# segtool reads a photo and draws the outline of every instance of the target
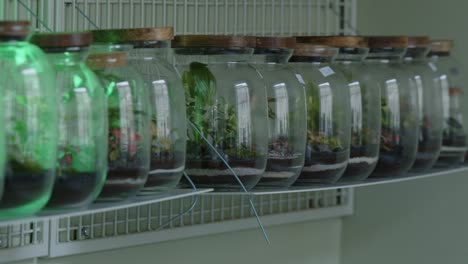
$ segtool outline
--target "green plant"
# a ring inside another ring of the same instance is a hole
[[[307,90],[306,96],[307,114],[307,137],[309,144],[311,144],[314,149],[318,151],[324,150],[318,146],[328,146],[328,150],[334,151],[339,149],[343,149],[341,141],[338,137],[333,137],[324,133],[320,131],[319,126],[321,121],[320,100],[319,88],[311,82],[306,82],[305,86]]]
[[[206,138],[218,149],[223,149],[225,154],[240,157],[252,157],[256,153],[246,146],[238,146],[237,133],[237,125],[238,127],[236,112],[234,106],[230,105],[224,97],[218,97],[216,90],[216,79],[205,63],[193,62],[189,65],[189,69],[183,73],[183,81],[186,97],[186,105],[187,117]],[[203,156],[210,155],[211,150],[201,137],[201,135],[192,129],[188,129],[188,143],[187,148],[197,153],[196,155]]]

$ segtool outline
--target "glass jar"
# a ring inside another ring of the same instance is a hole
[[[132,46],[126,45],[93,45],[87,61],[88,65],[96,74],[101,81],[107,98],[108,125],[109,131],[107,138],[108,146],[108,167],[107,178],[98,199],[100,201],[115,201],[126,199],[136,195],[145,184],[149,170],[150,158],[150,118],[149,95],[142,78],[129,64],[129,52]]]
[[[381,137],[379,159],[375,170],[370,177],[396,177],[400,176],[409,170],[413,164],[416,157],[418,142],[419,131],[418,98],[417,89],[411,86],[410,80],[412,75],[406,71],[402,63],[402,58],[408,45],[408,37],[369,37],[369,43],[370,51],[364,62],[374,69],[372,75],[377,82],[381,90]]]
[[[58,95],[60,95],[58,106],[58,145],[56,177],[52,195],[47,205],[48,208],[56,209],[61,208],[78,208],[87,206],[97,197],[105,181],[107,169],[107,148],[106,139],[108,134],[106,101],[104,90],[96,76],[85,64],[88,48],[92,41],[91,33],[77,33],[71,34],[59,33],[57,34],[37,34],[33,36],[32,42],[43,49],[54,69]]]
[[[225,190],[240,190],[240,184],[222,160],[226,160],[248,190],[258,182],[266,167],[268,141],[267,104],[265,84],[255,69],[247,63],[251,58],[256,37],[223,36],[185,35],[187,36],[176,36],[172,44],[175,49],[175,56],[179,69],[182,74],[186,98],[187,117],[191,123],[188,128],[186,172],[198,187],[209,187]]]
[[[437,40],[431,42],[431,50],[428,56],[431,59],[429,65],[435,70],[441,86],[442,92],[443,116],[444,120],[443,131],[443,139],[442,146],[439,158],[436,164],[437,167],[450,167],[461,163],[464,159],[467,148],[466,136],[464,120],[464,110],[463,93],[465,85],[463,77],[460,73],[455,60],[450,56],[453,46],[453,42],[449,40]]]
[[[150,97],[151,117],[151,156],[150,169],[147,181],[140,194],[150,194],[174,188],[182,177],[185,166],[186,138],[186,125],[185,98],[182,83],[173,66],[168,63],[166,56],[170,47],[170,41],[173,37],[173,30],[171,26],[161,28],[151,28],[108,30],[101,30],[93,31],[94,40],[98,42],[108,42],[132,45],[129,56],[129,65],[143,77]]]
[[[443,128],[443,115],[441,89],[440,84],[435,73],[428,64],[426,56],[429,51],[429,39],[426,37],[408,37],[409,46],[404,56],[404,69],[411,74],[411,79],[412,89],[417,89],[418,93],[418,113],[420,130],[418,140],[418,152],[414,163],[412,167],[412,171],[417,172],[422,172],[431,168],[437,160],[441,149]]]
[[[305,95],[304,86],[298,81],[294,71],[286,64],[292,55],[295,44],[295,38],[291,37],[257,37],[257,43],[253,57],[252,62],[263,78],[266,85],[268,106],[268,126],[269,130],[268,157],[266,169],[260,181],[255,188],[288,188],[293,184],[299,175],[303,167],[306,141],[306,118]]]
[[[380,90],[376,80],[373,77],[373,72],[372,68],[362,62],[369,52],[368,38],[352,36],[324,36],[320,37],[298,37],[297,41],[306,43],[327,45],[340,49],[334,61],[334,69],[342,73],[347,82],[349,94],[351,114],[350,155],[347,167],[339,182],[361,181],[367,178],[372,172],[377,164],[379,152],[381,119],[380,108]]]
[[[297,43],[292,57],[290,61],[292,66],[298,73],[297,78],[305,85],[306,95],[307,117],[307,136],[305,164],[301,174],[294,185],[327,184],[335,183],[342,175],[348,163],[350,143],[350,94],[347,88],[347,82],[342,75],[330,65],[333,59],[338,53],[338,49],[326,46],[304,43]]]
[[[56,151],[57,145],[57,104],[56,89],[53,72],[44,53],[37,47],[28,42],[29,31],[29,22],[0,22],[0,62],[2,67],[4,90],[5,128],[7,135],[7,159],[4,194],[0,202],[0,219],[20,217],[34,214],[44,207],[49,199],[55,178]]]

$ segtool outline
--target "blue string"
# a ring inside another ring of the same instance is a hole
[[[236,173],[229,164],[224,158],[221,154],[209,141],[197,127],[191,121],[187,119],[187,121],[195,130],[209,146],[217,155],[227,167],[231,172],[238,182],[241,187],[245,193],[249,194],[248,197],[249,202],[252,210],[256,218],[258,224],[262,232],[264,237],[268,244],[270,244],[270,241],[268,236],[258,214],[254,204],[253,201],[252,197]]]

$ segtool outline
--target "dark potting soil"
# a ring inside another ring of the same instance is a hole
[[[109,169],[107,175],[107,179],[101,192],[98,199],[100,201],[111,201],[122,200],[127,199],[133,196],[144,186],[148,173],[148,169],[146,168],[113,167]]]
[[[370,160],[376,157],[379,150],[377,144],[367,144],[369,145],[355,146],[351,146],[350,151],[350,159],[362,159],[362,162],[355,162],[349,161],[347,166],[343,175],[338,182],[356,182],[365,180],[372,172],[376,168],[377,160],[370,162]]]
[[[343,173],[346,167],[346,162],[349,157],[349,151],[346,150],[333,152],[329,151],[321,151],[323,152],[311,151],[309,147],[306,151],[306,157],[304,167],[299,177],[294,184],[296,186],[303,186],[319,184],[331,184],[336,183]],[[309,168],[316,165],[320,165],[325,166],[319,170],[313,171],[307,171]],[[331,166],[328,169],[327,166]]]
[[[402,146],[398,145],[393,147],[393,149],[389,151],[381,148],[379,155],[379,159],[376,167],[374,171],[370,176],[370,178],[392,177],[396,177],[400,176],[406,172],[410,169],[415,159],[406,156],[408,155]]]
[[[7,169],[5,177],[5,183],[3,196],[1,198],[0,209],[8,209],[27,205],[41,199],[50,194],[49,192],[53,184],[55,170],[30,171],[26,170],[20,170],[19,168],[15,168],[15,170]]]
[[[94,172],[61,172],[61,176],[57,177],[54,187],[52,195],[47,206],[48,208],[69,207],[81,207],[85,206],[91,201],[103,175],[98,175]]]
[[[183,174],[184,158],[184,153],[180,152],[173,152],[162,155],[153,155],[151,159],[150,172],[142,193],[152,192],[159,191],[164,191],[175,187],[179,181]]]
[[[299,175],[302,169],[303,163],[303,158],[301,153],[297,153],[284,156],[274,156],[272,155],[268,157],[267,164],[265,171],[260,180],[255,187],[255,189],[282,188],[287,188],[292,185]]]
[[[422,141],[419,141],[418,147],[418,151],[416,155],[416,158],[413,165],[411,169],[412,172],[423,172],[428,170],[433,167],[439,155],[441,145],[440,141],[432,140],[426,140]]]
[[[235,176],[232,174],[221,160],[195,160],[187,159],[186,164],[186,172],[196,186],[202,188],[212,188],[230,191],[240,191],[241,188]],[[247,189],[251,189],[256,185],[264,171],[263,168],[265,166],[256,160],[263,160],[258,158],[254,160],[250,159],[230,158],[228,159],[229,164],[236,172],[242,183]],[[184,177],[180,184],[184,187],[191,188],[191,187],[185,179]],[[223,171],[223,174],[216,175],[216,171]]]
[[[449,137],[444,137],[442,145],[443,146],[438,159],[434,167],[440,168],[444,168],[456,166],[461,164],[466,154],[466,151],[452,151],[442,149],[445,147],[462,147],[466,146],[466,141],[465,143],[466,137],[464,136],[453,136]]]

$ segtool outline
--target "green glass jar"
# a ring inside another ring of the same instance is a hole
[[[44,53],[37,47],[28,42],[29,22],[0,22],[0,59],[4,81],[4,98],[6,118],[5,125],[7,133],[7,151],[8,159],[6,169],[5,189],[0,204],[0,219],[20,217],[34,214],[46,205],[51,194],[55,176],[57,140],[57,105],[56,88],[53,71]]]
[[[129,53],[132,47],[128,45],[93,45],[87,60],[88,65],[96,74],[101,81],[106,94],[108,113],[108,122],[109,132],[107,137],[108,147],[107,157],[108,161],[108,167],[107,178],[98,199],[100,201],[120,201],[136,195],[146,182],[149,170],[150,160],[150,119],[149,96],[142,77],[129,64]]]
[[[88,53],[88,48],[92,41],[91,33],[78,33],[72,34],[60,33],[58,34],[37,34],[33,36],[32,42],[42,48],[46,53],[48,58],[54,69],[57,86],[57,92],[59,96],[58,111],[58,151],[56,179],[52,195],[47,207],[52,209],[65,208],[76,208],[85,207],[95,199],[99,193],[106,177],[107,165],[107,147],[106,140],[108,132],[107,125],[107,111],[104,90],[96,76],[85,64],[85,60]]]
[[[156,28],[121,29],[113,30],[96,30],[92,32],[95,42],[110,42],[118,44],[124,44],[133,46],[129,54],[129,65],[143,77],[150,97],[151,119],[151,142],[150,169],[147,181],[139,195],[148,195],[169,190],[176,186],[183,174],[185,166],[186,140],[186,122],[185,97],[182,82],[175,69],[166,59],[170,46],[170,41],[173,37],[173,27]]]
[[[269,136],[267,165],[264,173],[260,181],[254,188],[258,189],[281,188],[287,188],[291,186],[300,174],[304,163],[307,130],[306,129],[306,115],[305,94],[304,85],[299,82],[293,70],[287,63],[293,52],[296,40],[292,37],[257,37],[257,44],[252,59],[253,65],[259,72],[263,78],[266,85],[268,106],[268,126]]]

